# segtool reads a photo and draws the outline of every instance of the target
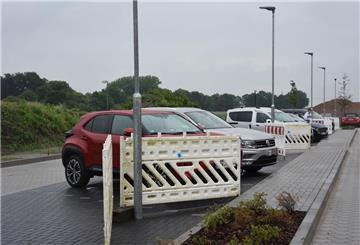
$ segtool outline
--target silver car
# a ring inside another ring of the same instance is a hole
[[[219,133],[225,135],[236,135],[240,137],[243,154],[242,165],[242,169],[248,171],[255,172],[266,166],[276,164],[277,160],[277,149],[275,145],[275,140],[272,136],[265,133],[250,129],[242,128],[235,128],[223,120],[208,111],[196,108],[151,108],[158,110],[170,110],[175,112],[187,119],[196,125],[204,129],[204,131]]]

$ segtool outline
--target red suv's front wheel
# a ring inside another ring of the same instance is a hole
[[[85,187],[88,183],[90,179],[90,175],[84,166],[82,159],[77,155],[73,155],[69,157],[68,157],[66,161],[65,168],[65,176],[67,181],[70,186],[75,187]]]

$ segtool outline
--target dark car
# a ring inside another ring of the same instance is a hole
[[[65,176],[68,183],[73,187],[83,187],[87,185],[91,177],[102,174],[102,147],[108,134],[130,136],[133,127],[132,110],[116,110],[110,111],[91,112],[81,117],[80,121],[70,131],[66,133],[66,138],[62,153],[62,162],[65,168]],[[198,136],[207,134],[184,118],[173,112],[147,110],[142,113],[142,125],[143,137],[155,137],[159,132],[168,137],[186,132],[190,135]],[[113,149],[113,158],[114,172],[118,172],[120,167],[120,137],[112,137]]]
[[[322,124],[312,122],[310,123],[312,130],[312,142],[318,142],[322,139],[328,136],[328,130],[326,126]],[[306,109],[282,109],[283,112],[294,114],[298,116],[303,120],[304,120],[304,116],[307,111]]]

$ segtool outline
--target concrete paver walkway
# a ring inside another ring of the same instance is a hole
[[[339,167],[343,159],[354,133],[354,130],[337,130],[335,134],[320,143],[315,147],[304,153],[282,168],[277,172],[255,186],[231,202],[230,205],[237,206],[240,200],[248,199],[252,197],[255,192],[266,192],[268,202],[272,207],[277,207],[278,203],[276,196],[283,191],[291,193],[298,197],[298,200],[296,209],[302,211],[308,211],[325,182],[331,172]]]
[[[321,218],[313,240],[313,244],[360,244],[360,134],[358,132],[354,139],[348,155],[344,163],[337,182],[329,198],[323,214]]]

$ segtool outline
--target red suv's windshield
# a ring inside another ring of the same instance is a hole
[[[142,122],[143,126],[146,131],[145,133],[150,134],[154,134],[159,132],[166,134],[175,134],[184,132],[191,133],[197,133],[201,131],[195,126],[185,119],[175,114],[154,114],[150,115],[146,114],[142,116]]]

